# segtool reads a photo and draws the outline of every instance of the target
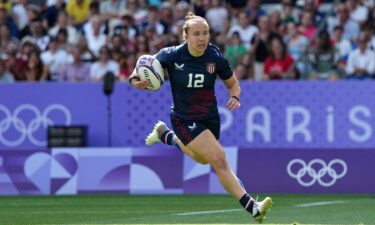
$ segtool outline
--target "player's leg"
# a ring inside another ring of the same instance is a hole
[[[210,130],[207,129],[202,132],[196,137],[187,145],[190,150],[201,158],[206,161],[214,168],[219,180],[223,186],[234,198],[238,200],[245,209],[259,222],[263,221],[266,213],[272,205],[272,200],[268,197],[261,202],[256,202],[245,190],[241,185],[238,179],[230,167],[225,157],[224,150]]]
[[[179,146],[182,151],[189,156],[195,161],[201,164],[208,164],[208,162],[203,159],[196,154],[190,149],[182,143],[180,139],[175,135],[173,138],[174,140]]]
[[[150,146],[157,142],[161,142],[168,145],[172,145],[176,147],[186,154],[194,160],[199,163],[203,164],[207,164],[207,162],[202,159],[195,154],[187,147],[186,147],[170,128],[163,122],[162,121],[158,121],[155,125],[153,131],[149,134],[145,140],[146,144]]]
[[[215,170],[218,177],[221,183],[226,190],[235,198],[239,200],[246,192],[242,186],[238,183],[237,178],[232,171],[225,157],[224,151],[212,133],[207,129],[206,129],[190,142],[187,146],[196,154],[207,161]]]
[[[272,204],[272,200],[268,197],[261,202],[257,202],[247,194],[238,178],[235,175],[226,161],[224,151],[218,141],[220,129],[220,123],[218,122],[204,124],[197,122],[187,121],[172,117],[172,124],[174,129],[182,139],[179,139],[172,130],[167,127],[164,123],[160,121],[155,125],[154,130],[150,133],[146,139],[146,144],[151,145],[157,142],[162,142],[170,145],[174,145],[184,152],[196,161],[205,164],[208,162],[216,171],[218,177],[223,186],[233,197],[237,199],[246,210],[251,213],[256,220],[260,223],[265,217],[265,213],[268,211]],[[210,130],[211,130],[216,134],[214,136]],[[207,130],[207,125],[211,129]]]

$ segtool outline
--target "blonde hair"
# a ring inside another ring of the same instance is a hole
[[[195,15],[194,13],[190,12],[189,11],[186,17],[185,16],[185,21],[183,25],[183,36],[185,40],[186,38],[187,33],[188,35],[189,28],[191,21],[196,20],[194,21],[199,21],[207,24],[208,27],[208,25],[207,21],[203,17]]]

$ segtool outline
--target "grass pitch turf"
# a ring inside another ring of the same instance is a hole
[[[82,195],[78,196],[0,196],[0,225],[37,224],[145,224],[179,224],[183,225],[194,224],[256,224],[249,214],[242,210],[240,204],[228,196],[224,195]],[[361,195],[271,195],[274,204],[263,224],[309,224],[313,225],[320,224],[358,224],[375,225],[375,196]],[[259,196],[261,200],[265,196]]]

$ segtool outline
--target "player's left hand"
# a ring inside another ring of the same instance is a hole
[[[240,108],[240,104],[241,105],[239,100],[235,98],[231,97],[230,97],[227,103],[227,108],[230,110],[234,110]]]

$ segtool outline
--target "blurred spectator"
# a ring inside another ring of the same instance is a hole
[[[119,18],[126,8],[126,1],[124,0],[103,0],[105,1],[100,1],[100,13],[102,16],[104,20],[108,20],[115,19]]]
[[[8,15],[7,10],[4,8],[0,7],[0,25],[6,25],[10,30],[11,36],[14,37],[18,37],[18,29],[12,18]]]
[[[66,6],[66,10],[69,15],[72,19],[73,25],[77,27],[81,27],[84,22],[88,20],[89,16],[89,11],[91,0],[69,0]]]
[[[107,42],[107,36],[101,31],[102,23],[102,22],[98,16],[95,16],[90,19],[91,25],[91,31],[85,33],[85,37],[86,37],[89,49],[90,49],[97,57],[99,53],[99,49],[104,46]]]
[[[126,39],[134,39],[135,36],[139,33],[138,29],[134,24],[133,17],[127,12],[125,12],[121,17],[121,19],[117,25],[115,26],[113,31],[112,34],[115,33],[122,33],[122,31],[126,29]],[[120,34],[124,37],[125,37],[123,34]]]
[[[371,7],[373,8],[369,8],[371,9],[370,14],[368,18],[368,22],[372,22],[374,26],[375,24],[375,6]]]
[[[371,79],[375,72],[375,54],[373,50],[367,48],[367,41],[366,36],[362,34],[362,35],[359,36],[358,40],[359,44],[359,48],[355,49],[350,52],[349,55],[347,63],[346,70],[348,77],[348,79]]]
[[[232,36],[234,32],[238,32],[242,41],[249,49],[251,45],[251,41],[255,36],[258,32],[258,28],[250,23],[250,20],[248,15],[244,12],[240,12],[239,15],[239,24],[237,25],[232,26],[228,32],[227,36],[228,38],[232,37]]]
[[[6,68],[11,74],[13,74],[16,81],[22,81],[26,79],[25,77],[26,61],[26,60],[22,58],[22,54],[18,54],[18,47],[12,44],[7,45],[7,54],[5,62]],[[29,51],[31,51],[33,45],[31,43],[27,42],[22,46],[21,50],[23,50],[27,55]],[[29,47],[26,46],[29,45]]]
[[[1,50],[5,50],[9,44],[14,44],[18,49],[19,44],[19,40],[15,37],[12,37],[8,26],[5,24],[0,24],[0,48]]]
[[[50,28],[55,26],[59,16],[61,12],[65,12],[66,14],[65,9],[66,5],[64,0],[55,0],[55,3],[51,5],[46,5],[48,6],[43,15],[45,22],[48,26],[48,28]]]
[[[273,37],[270,42],[270,55],[266,60],[264,66],[264,70],[263,79],[267,80],[282,79],[286,79],[288,74],[287,74],[291,69],[293,65],[294,61],[292,57],[287,53],[286,47],[284,43],[281,38],[277,37]]]
[[[249,20],[250,24],[257,25],[258,25],[258,18],[261,16],[266,15],[266,11],[261,8],[261,1],[259,0],[247,0],[245,11],[249,17]]]
[[[207,11],[205,16],[210,26],[214,33],[220,33],[224,32],[226,28],[225,25],[227,24],[228,18],[228,14],[229,14],[226,8],[221,4],[221,0],[212,0],[211,2],[211,6]]]
[[[6,70],[6,67],[4,62],[1,58],[0,61],[0,84],[3,83],[14,83],[15,81],[14,76],[13,78],[13,74],[10,73],[10,72]]]
[[[242,64],[246,66],[247,76],[247,78],[253,80],[255,79],[254,74],[254,56],[249,52],[244,55],[243,56],[240,61],[240,64]]]
[[[53,81],[57,81],[59,77],[58,78],[58,73],[62,66],[65,64],[69,63],[69,55],[67,51],[63,49],[59,49],[58,47],[58,43],[56,38],[52,38],[49,43],[48,46],[48,50],[41,53],[41,59],[49,74],[49,76]]]
[[[42,51],[44,51],[46,49],[49,42],[50,37],[47,35],[43,27],[42,26],[42,22],[40,18],[37,18],[32,21],[31,20],[30,29],[30,35],[25,36],[21,41],[21,43],[24,43],[25,41],[29,41],[37,46]]]
[[[269,45],[272,36],[276,36],[279,34],[273,33],[270,31],[270,27],[269,16],[261,16],[259,19],[259,31],[254,38],[253,37],[251,51],[254,56],[254,79],[256,80],[260,80],[263,78],[264,64],[264,63],[266,59],[269,55],[270,48]]]
[[[58,4],[58,1],[60,0],[47,0],[46,3],[47,8],[48,7]],[[66,3],[70,0],[63,0],[64,2],[65,3]]]
[[[343,37],[348,40],[356,42],[355,41],[360,32],[359,24],[350,19],[349,15],[349,11],[344,3],[339,3],[336,8],[336,12],[338,16],[339,17],[330,18],[328,21],[328,29],[331,34],[333,33],[334,27],[340,25],[342,26],[344,30]]]
[[[367,47],[373,50],[375,50],[375,22],[373,26],[371,23],[367,23],[363,25],[363,33],[368,41],[368,45]]]
[[[122,51],[130,53],[134,53],[136,50],[136,44],[135,40],[130,38],[129,35],[129,28],[125,26],[121,26],[123,27],[118,27],[114,36],[120,36],[121,40],[121,49],[123,49]]]
[[[323,1],[317,0],[305,0],[304,3],[306,3],[302,6],[301,10],[302,12],[306,12],[307,11],[311,13],[311,17],[312,19],[311,23],[315,26],[318,26],[323,21],[324,17],[324,13],[323,13],[319,11],[320,3]]]
[[[164,33],[169,34],[174,23],[175,23],[174,19],[173,14],[172,4],[169,2],[163,2],[163,3],[161,6],[159,13],[160,19],[160,23],[163,25],[164,29]]]
[[[34,49],[29,52],[27,59],[25,71],[25,75],[26,81],[45,81],[49,79],[47,69],[43,64],[40,57],[40,51],[36,49]]]
[[[19,3],[12,6],[12,16],[17,26],[18,30],[22,30],[29,22],[29,20],[27,10],[32,7],[36,8],[33,5],[29,4],[29,0],[20,0]]]
[[[28,22],[29,21],[24,28],[20,30],[18,34],[18,38],[21,39],[25,37],[26,36],[31,34],[31,23],[35,20],[41,19],[39,12],[33,7],[31,7],[27,9]],[[43,27],[43,22],[42,25]]]
[[[147,35],[141,34],[136,37],[136,46],[137,58],[141,56],[141,55],[150,54],[150,45],[149,47],[150,42],[146,36]]]
[[[297,63],[296,65],[299,71],[305,71],[305,64],[302,60],[301,62],[302,56],[302,55],[308,46],[309,45],[309,41],[306,37],[302,35],[297,31],[297,27],[296,23],[292,22],[291,22],[287,24],[287,35],[284,41],[286,42],[288,52]]]
[[[86,81],[90,81],[90,64],[85,62],[81,62],[81,50],[78,48],[72,48],[71,50],[72,62],[64,65],[63,64],[61,68],[58,72],[58,76],[60,81],[77,82]]]
[[[205,18],[207,10],[209,10],[210,6],[210,0],[195,0],[193,3],[193,8],[194,14],[202,17]]]
[[[297,23],[298,21],[298,16],[296,10],[295,10],[293,5],[291,2],[287,1],[284,0],[282,6],[281,16],[282,22],[283,24],[287,24],[291,22]]]
[[[80,50],[81,54],[81,60],[85,62],[94,62],[96,59],[96,55],[89,49],[86,38],[83,35],[79,40],[77,46]]]
[[[299,33],[300,33],[307,38],[307,39],[312,40],[317,31],[317,29],[314,24],[313,21],[313,16],[312,12],[308,11],[305,11],[302,16],[301,23],[301,24],[298,29]]]
[[[367,7],[362,5],[361,5],[359,0],[346,0],[347,9],[348,9],[350,16],[351,19],[361,25],[367,20],[369,15],[369,11]]]
[[[104,20],[101,19],[101,16],[98,9],[98,5],[97,2],[92,2],[90,5],[90,16],[88,20],[89,21],[86,21],[78,31],[82,33],[87,36],[88,35],[93,35],[93,24],[92,26],[93,21],[98,21],[101,23],[100,28],[100,33],[108,34],[107,24],[106,24]]]
[[[152,7],[149,7],[147,17],[145,21],[142,25],[143,26],[143,30],[152,29],[156,32],[156,35],[160,36],[164,34],[165,34],[165,28],[161,22],[159,16],[159,12],[157,7],[153,6],[150,6]]]
[[[119,64],[115,61],[111,59],[111,53],[109,49],[105,46],[104,46],[100,48],[99,52],[99,56],[98,60],[91,65],[90,70],[90,79],[95,82],[100,81],[103,79],[104,75],[108,72],[111,72],[116,76],[114,77],[118,77],[120,73],[120,69]]]
[[[284,28],[282,23],[280,11],[276,10],[274,11],[273,11],[269,17],[270,19],[270,31],[274,33],[279,33],[277,34],[283,35],[284,33]]]
[[[35,6],[39,13],[40,13],[46,9],[46,0],[29,0],[29,3]]]
[[[182,40],[179,39],[179,35],[175,34],[169,34],[166,36],[166,40],[165,45],[167,47],[176,46],[182,43]]]
[[[123,76],[122,72],[123,73],[126,67],[127,54],[119,50],[115,49],[116,50],[111,50],[112,59],[118,63],[119,65],[119,80],[122,80]]]
[[[62,28],[60,30],[59,28],[56,38],[58,46],[58,49],[65,50],[67,52],[75,45],[68,43],[68,33],[66,29]]]
[[[228,60],[232,68],[236,68],[236,67],[239,63],[240,59],[243,55],[247,53],[248,49],[241,41],[238,32],[234,32],[231,37],[230,42],[226,47],[225,52],[225,56]]]
[[[65,29],[67,32],[67,40],[69,43],[70,44],[74,45],[78,42],[79,36],[79,34],[74,26],[70,25],[69,18],[68,14],[64,11],[62,11],[58,13],[57,24],[51,28],[50,28],[48,32],[50,36],[56,37],[60,29]]]
[[[159,15],[160,15],[160,21],[161,23],[164,27],[165,33],[167,33],[167,34],[171,32],[171,29],[175,21],[174,21],[172,5],[170,2],[166,1],[162,3]]]
[[[339,62],[340,56],[339,54],[333,46],[330,41],[330,37],[327,31],[324,30],[319,33],[316,46],[312,49],[309,55],[309,61],[311,64],[312,70],[309,75],[309,79],[323,79],[334,80],[339,78],[339,72],[337,66]]]
[[[361,4],[364,6],[365,6],[370,9],[374,9],[375,3],[375,1],[373,0],[360,0]]]
[[[346,62],[349,52],[353,49],[349,40],[343,38],[343,27],[341,26],[336,26],[334,29],[332,40],[332,42],[334,45],[334,46],[339,53],[340,54],[340,58],[345,62]]]
[[[125,65],[124,66],[121,70],[120,75],[120,80],[128,80],[129,77],[133,71],[133,70],[135,67],[137,60],[137,58],[135,54],[128,54],[126,57]]]
[[[234,72],[238,80],[245,80],[249,79],[249,75],[247,70],[247,66],[244,64],[241,63],[237,65],[236,66],[234,70]]]
[[[233,8],[240,9],[246,6],[247,0],[226,0],[227,3]]]
[[[175,19],[173,19],[177,22],[180,21],[184,21],[185,17],[190,10],[190,6],[186,1],[182,0],[176,4],[174,12]]]
[[[120,34],[114,34],[111,38],[109,45],[110,50],[113,52],[113,51],[125,53],[128,51],[126,51],[126,47],[123,43],[123,40]]]
[[[163,0],[148,0],[149,5],[152,6],[160,6]]]
[[[11,0],[3,0],[1,1],[0,2],[0,8],[5,9],[8,15],[9,13],[10,15],[12,5]]]
[[[127,10],[132,14],[135,24],[139,25],[143,23],[146,20],[148,11],[147,12],[148,6],[147,1],[143,0],[128,0],[127,3]]]

